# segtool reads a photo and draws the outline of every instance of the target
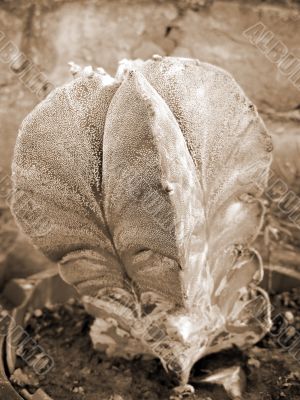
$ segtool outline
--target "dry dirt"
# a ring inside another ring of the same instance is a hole
[[[127,361],[120,359],[109,360],[104,355],[93,350],[88,332],[92,320],[79,303],[71,302],[63,306],[43,310],[30,319],[27,330],[55,361],[55,366],[44,378],[30,377],[30,385],[15,385],[19,390],[25,386],[32,394],[39,386],[55,400],[168,400],[172,392],[172,383],[157,360],[141,360]],[[296,344],[296,338],[300,338],[300,288],[271,297],[274,308],[272,317],[274,324],[272,332],[251,350],[243,353],[235,349],[203,359],[194,367],[191,380],[208,370],[213,371],[218,367],[240,365],[244,367],[247,377],[247,391],[242,400],[300,400],[300,341]],[[224,400],[228,398],[223,388],[215,386],[198,386],[192,400]],[[290,321],[287,325],[289,337],[281,330],[283,318]],[[18,359],[18,365],[27,375],[32,372]],[[291,348],[298,349],[298,355],[292,356]]]

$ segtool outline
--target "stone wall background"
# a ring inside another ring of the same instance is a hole
[[[41,71],[54,87],[71,79],[68,64],[69,60],[81,65],[101,66],[113,75],[119,61],[124,58],[149,58],[154,54],[192,57],[221,66],[231,72],[250,98],[257,106],[272,134],[299,133],[300,107],[300,92],[280,70],[277,65],[271,62],[263,51],[250,43],[242,32],[260,21],[272,32],[275,40],[280,40],[287,48],[290,54],[300,57],[300,6],[298,1],[246,1],[180,0],[176,1],[110,0],[78,1],[46,0],[1,0],[0,8],[0,50],[9,39],[22,53],[28,62],[32,62],[37,71]],[[19,232],[13,221],[7,206],[10,188],[10,167],[17,130],[22,120],[41,99],[22,80],[22,66],[1,60],[0,65],[0,255],[0,283],[12,276],[25,276],[50,264]]]

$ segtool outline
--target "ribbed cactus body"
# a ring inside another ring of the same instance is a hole
[[[62,276],[79,290],[89,308],[104,320],[112,317],[131,340],[136,341],[138,351],[158,356],[166,368],[173,371],[181,382],[186,382],[193,363],[204,355],[236,344],[242,347],[256,342],[269,329],[268,298],[255,286],[262,278],[262,267],[259,255],[250,247],[260,228],[263,211],[259,198],[266,184],[272,149],[271,141],[254,107],[231,76],[219,68],[191,59],[155,57],[147,61],[125,61],[121,63],[115,79],[98,70],[85,69],[71,82],[57,89],[32,112],[23,122],[17,142],[13,167],[15,192],[13,204],[14,213],[21,226],[39,248],[51,258],[59,262]]]

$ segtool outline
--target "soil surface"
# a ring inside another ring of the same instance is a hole
[[[19,358],[17,363],[18,371],[13,379],[15,387],[20,391],[25,388],[30,394],[41,388],[55,400],[168,400],[172,394],[172,383],[157,360],[138,359],[131,361],[120,359],[108,359],[104,354],[94,351],[89,336],[89,327],[93,320],[75,300],[65,305],[42,310],[36,310],[35,315],[28,322],[27,331],[54,360],[55,366],[45,376],[35,376],[30,368]],[[244,353],[235,349],[205,358],[196,364],[191,375],[191,383],[207,372],[230,366],[242,366],[247,376],[247,388],[242,400],[300,400],[300,288],[292,291],[272,296],[273,312],[272,311],[273,329],[258,345]],[[222,386],[195,385],[195,394],[190,397],[195,400],[225,400],[229,398]]]

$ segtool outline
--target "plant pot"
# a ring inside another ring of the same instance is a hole
[[[3,292],[4,301],[9,303],[13,306],[8,316],[2,318],[0,345],[0,398],[7,400],[18,400],[22,399],[39,400],[52,400],[40,388],[33,396],[24,390],[24,397],[21,397],[19,393],[13,387],[9,380],[10,375],[14,372],[16,363],[16,352],[18,345],[17,341],[18,339],[17,334],[20,335],[20,330],[26,328],[26,319],[35,309],[41,309],[46,306],[58,304],[62,304],[71,298],[77,297],[75,290],[60,278],[57,267],[47,270],[25,279],[16,279],[9,282],[6,286]]]

